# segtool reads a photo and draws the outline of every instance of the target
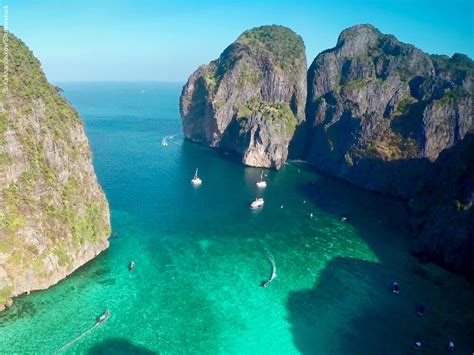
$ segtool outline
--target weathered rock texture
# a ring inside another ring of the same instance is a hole
[[[412,196],[418,179],[422,178],[441,151],[458,143],[473,125],[473,83],[474,63],[467,56],[456,54],[451,58],[444,56],[430,56],[411,45],[399,42],[394,36],[383,34],[371,25],[358,25],[345,30],[340,35],[336,46],[319,54],[309,68],[308,81],[307,121],[297,138],[305,141],[297,144],[301,150],[297,153],[318,169],[347,180],[365,188],[405,198]]]
[[[414,252],[456,271],[473,274],[473,165],[474,149],[472,141],[473,117],[473,92],[474,62],[466,56],[457,53],[451,58],[446,56],[428,55],[413,46],[399,42],[395,37],[383,34],[371,25],[358,25],[341,32],[336,47],[320,53],[309,68],[308,81],[307,121],[298,130],[291,152],[318,169],[366,188],[410,200],[414,238]]]
[[[305,119],[306,85],[306,60],[304,44],[301,38],[289,29],[281,26],[263,26],[245,32],[221,54],[220,58],[208,64],[200,66],[191,76],[183,89],[180,101],[180,105],[184,134],[187,139],[213,147],[221,148],[237,153],[246,165],[262,167],[281,167],[288,155],[288,146],[297,125]]]
[[[94,257],[107,247],[110,228],[108,204],[95,176],[87,139],[79,116],[58,93],[58,89],[48,83],[37,60],[23,42],[9,34],[8,39],[8,91],[0,93],[0,310],[10,303],[12,297],[33,290],[44,289],[54,284]],[[0,46],[0,73],[4,73],[5,64],[3,56],[4,47],[2,42]]]
[[[462,141],[452,147],[441,152],[426,178],[420,182],[409,204],[412,217],[411,221],[415,237],[414,244],[414,253],[435,261],[455,271],[474,275],[474,210],[473,206],[474,200],[474,130],[467,133]]]

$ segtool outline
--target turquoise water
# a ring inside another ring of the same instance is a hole
[[[422,354],[443,353],[448,339],[454,339],[460,354],[470,354],[473,350],[473,287],[463,279],[433,266],[419,264],[410,256],[404,204],[353,188],[346,184],[317,174],[296,163],[287,164],[280,172],[267,171],[268,188],[262,193],[266,204],[260,212],[251,212],[247,204],[258,194],[255,184],[262,170],[244,167],[213,150],[184,141],[180,135],[170,138],[167,147],[162,146],[163,137],[181,133],[178,104],[181,85],[158,83],[61,83],[65,95],[82,115],[93,151],[96,172],[110,202],[113,229],[118,235],[112,238],[110,249],[53,288],[18,298],[13,307],[0,315],[0,353],[70,353],[109,354],[152,353],[365,354],[407,354],[417,336],[423,340]],[[65,344],[87,331],[106,308],[111,310],[110,319],[64,348]],[[267,289],[258,286],[271,275],[268,253],[274,256],[278,276]],[[197,166],[204,184],[196,190],[189,183]],[[426,315],[421,318],[414,315],[417,302],[426,304]],[[397,296],[390,293],[392,280],[400,281],[402,292]],[[137,268],[129,273],[127,266],[133,259]]]

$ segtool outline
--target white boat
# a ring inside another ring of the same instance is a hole
[[[258,208],[263,207],[264,203],[264,202],[263,198],[257,198],[251,203],[250,207],[253,209],[254,209]]]
[[[266,188],[267,184],[265,180],[263,179],[264,175],[263,170],[262,171],[260,179],[261,180],[256,183],[256,184],[258,188]]]
[[[202,180],[198,177],[198,170],[197,168],[194,176],[192,180],[191,181],[192,185],[195,186],[200,186],[202,184]]]

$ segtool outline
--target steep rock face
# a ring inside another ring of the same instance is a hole
[[[219,59],[198,68],[191,76],[183,89],[180,101],[180,105],[184,134],[187,139],[213,147],[227,149],[240,155],[244,164],[252,166],[280,168],[287,158],[289,142],[293,136],[295,127],[305,120],[306,85],[306,61],[304,44],[301,38],[289,29],[281,26],[263,26],[245,32],[220,55]]]
[[[327,50],[317,56],[308,71],[308,81],[307,122],[297,134],[300,151],[295,153],[317,168],[366,188],[406,198],[412,195],[417,181],[425,175],[432,161],[436,160],[441,151],[459,142],[473,125],[473,83],[474,63],[468,57],[457,54],[450,58],[443,56],[429,56],[413,46],[399,42],[395,37],[383,34],[371,25],[358,25],[343,31],[339,37],[335,48]]]
[[[463,140],[451,148],[442,152],[431,168],[427,177],[420,182],[414,195],[409,204],[412,217],[411,222],[415,236],[414,245],[414,252],[437,262],[455,271],[474,275],[474,206],[474,130],[467,133]]]
[[[0,73],[8,70],[8,90],[0,92],[0,310],[10,303],[11,298],[22,293],[46,288],[56,283],[108,247],[110,228],[108,204],[95,176],[88,143],[79,115],[59,94],[59,90],[48,83],[37,60],[23,42],[12,35],[8,35],[8,57],[6,62],[2,54],[0,61]],[[0,53],[4,53],[4,43],[0,47]]]

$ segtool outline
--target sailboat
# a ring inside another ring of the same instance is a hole
[[[262,178],[264,178],[264,174],[263,169],[261,173],[260,182],[259,180],[256,184],[258,188],[266,188],[267,184],[265,180]]]
[[[198,187],[196,186],[200,186],[202,184],[202,180],[198,177],[198,168],[197,168],[194,175],[193,179],[191,181],[192,185]]]

